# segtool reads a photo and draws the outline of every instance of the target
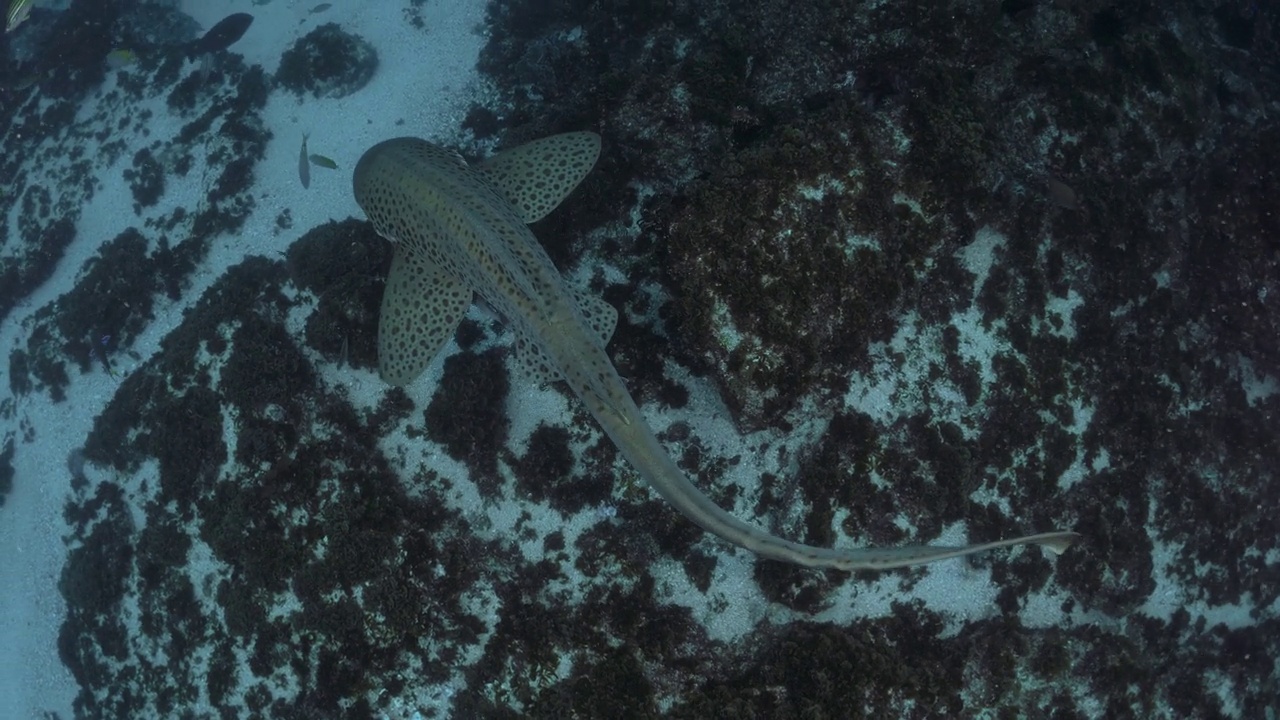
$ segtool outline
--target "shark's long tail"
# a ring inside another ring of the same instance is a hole
[[[690,482],[661,446],[633,402],[626,398],[626,407],[615,407],[620,401],[615,397],[611,403],[599,402],[589,391],[583,396],[595,416],[623,453],[654,489],[683,514],[707,531],[764,557],[809,567],[848,570],[884,570],[933,562],[1015,545],[1036,544],[1047,548],[1055,554],[1060,554],[1081,537],[1078,533],[1064,531],[1043,533],[961,547],[917,546],[839,549],[815,547],[782,539],[737,518],[717,505]]]

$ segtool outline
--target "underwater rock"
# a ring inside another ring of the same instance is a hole
[[[379,62],[375,49],[363,38],[344,31],[335,22],[320,26],[297,41],[294,46],[283,54],[276,78],[282,86],[299,95],[309,92],[316,97],[338,98],[352,94],[365,86],[373,76]]]

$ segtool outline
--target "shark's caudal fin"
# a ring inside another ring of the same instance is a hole
[[[764,557],[805,566],[849,570],[881,570],[931,562],[1019,544],[1037,544],[1059,554],[1080,537],[1072,532],[1052,532],[969,546],[830,549],[785,540],[741,520],[719,507],[689,481],[658,442],[603,349],[617,324],[617,310],[595,297],[568,289],[546,253],[525,226],[547,215],[576,187],[594,164],[600,151],[600,138],[592,133],[569,133],[532,142],[496,155],[473,168],[454,151],[412,137],[381,142],[364,154],[356,166],[352,184],[357,201],[380,234],[397,244],[383,300],[378,342],[380,374],[390,384],[403,385],[418,377],[453,334],[476,293],[512,322],[516,335],[515,366],[538,383],[565,379],[626,457],[651,486],[685,516],[713,534]]]
[[[831,549],[818,553],[802,553],[797,557],[776,558],[805,565],[854,571],[863,570],[877,571],[925,564],[946,559],[966,556],[1002,548],[1023,545],[1038,545],[1058,556],[1082,537],[1075,532],[1050,532],[992,542],[956,547],[930,546],[909,546],[885,548],[866,548],[842,550]]]

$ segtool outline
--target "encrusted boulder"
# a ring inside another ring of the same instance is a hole
[[[352,94],[365,86],[373,76],[378,64],[377,54],[372,45],[362,38],[343,30],[335,22],[320,26],[300,39],[282,55],[276,78],[282,86],[299,95],[309,93],[316,97],[338,98]]]

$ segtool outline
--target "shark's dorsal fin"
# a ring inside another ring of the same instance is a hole
[[[544,385],[564,379],[552,360],[545,354],[535,340],[518,326],[514,328],[516,336],[514,347],[516,369],[527,379],[539,385]],[[587,325],[598,339],[602,349],[611,337],[616,326],[617,318],[617,311],[605,301],[586,292],[575,292],[574,295],[581,314]]]
[[[618,314],[616,309],[602,299],[583,291],[575,291],[574,295],[579,309],[585,321],[600,340],[601,347],[605,347],[611,338],[616,327]]]
[[[590,132],[572,132],[536,140],[496,154],[476,166],[474,170],[505,198],[526,224],[536,222],[556,207],[581,181],[593,167],[599,155],[601,145],[600,136]]]
[[[524,378],[539,386],[549,384],[563,379],[562,375],[533,339],[526,334],[523,330],[515,327],[516,340],[514,344],[514,354],[515,366]]]
[[[442,270],[420,253],[409,251],[397,244],[383,297],[378,333],[378,353],[379,373],[383,380],[395,386],[404,386],[418,377],[455,333],[473,298],[473,291],[460,280]]]

